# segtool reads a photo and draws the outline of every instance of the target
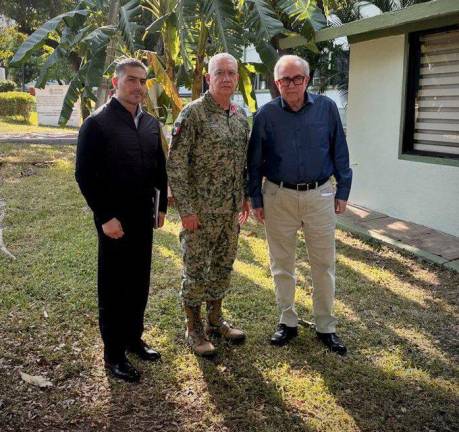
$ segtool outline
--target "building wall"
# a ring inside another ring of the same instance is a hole
[[[405,35],[399,35],[351,44],[350,63],[349,96],[347,115],[347,134],[354,177],[350,201],[391,216],[437,229],[447,233],[459,236],[459,167],[403,160],[399,160],[404,92]]]

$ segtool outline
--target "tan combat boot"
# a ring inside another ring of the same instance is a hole
[[[245,340],[245,334],[242,330],[235,328],[223,318],[221,306],[222,306],[222,299],[207,302],[207,321],[206,332],[209,336],[212,335],[218,335],[222,336],[232,342],[236,343],[241,342]]]
[[[187,343],[191,348],[195,354],[202,356],[210,356],[214,354],[216,350],[213,344],[209,341],[204,332],[202,322],[200,316],[200,306],[190,306],[184,305],[184,309],[186,314],[187,319],[185,337]]]

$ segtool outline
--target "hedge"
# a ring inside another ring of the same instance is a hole
[[[3,92],[7,92],[14,91],[16,87],[17,87],[15,82],[10,80],[0,80],[0,93]]]
[[[8,92],[0,93],[0,116],[14,116],[16,115],[24,117],[24,119],[28,119],[33,108],[35,103],[35,98],[29,94],[24,92],[13,92]]]

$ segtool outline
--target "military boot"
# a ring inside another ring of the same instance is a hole
[[[217,300],[207,301],[207,321],[206,332],[209,336],[212,335],[217,335],[222,336],[230,341],[236,343],[245,341],[245,333],[241,330],[234,327],[229,323],[225,321],[222,315],[222,299]]]
[[[202,356],[210,356],[214,354],[216,350],[214,346],[205,335],[200,315],[200,306],[190,306],[184,305],[187,320],[186,325],[185,339],[187,343],[191,348],[195,354]]]

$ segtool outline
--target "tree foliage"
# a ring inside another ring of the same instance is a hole
[[[42,23],[59,14],[71,9],[77,4],[77,0],[2,0],[0,4],[0,14],[12,19],[17,23],[18,29],[21,33],[30,34],[39,27]]]
[[[278,57],[277,43],[280,38],[295,32],[307,36],[311,42],[306,49],[317,50],[312,38],[314,30],[325,25],[325,18],[314,0],[135,0],[121,2],[117,22],[107,22],[108,2],[101,0],[80,0],[72,10],[61,13],[38,27],[17,50],[11,63],[19,67],[53,37],[56,43],[41,70],[36,87],[42,87],[46,82],[52,67],[65,59],[77,59],[76,70],[69,87],[61,114],[60,123],[64,124],[70,116],[73,105],[80,95],[86,100],[97,100],[92,89],[99,86],[103,75],[112,70],[107,61],[107,45],[115,46],[115,57],[132,56],[143,59],[151,66],[149,89],[156,89],[155,107],[160,103],[171,106],[173,117],[177,115],[183,103],[176,89],[182,84],[191,89],[193,99],[201,94],[207,59],[216,52],[226,51],[241,59],[244,47],[253,44],[263,62],[256,67],[263,68],[266,73],[271,70]],[[257,109],[251,78],[255,71],[255,66],[241,61],[239,88],[251,110]]]

